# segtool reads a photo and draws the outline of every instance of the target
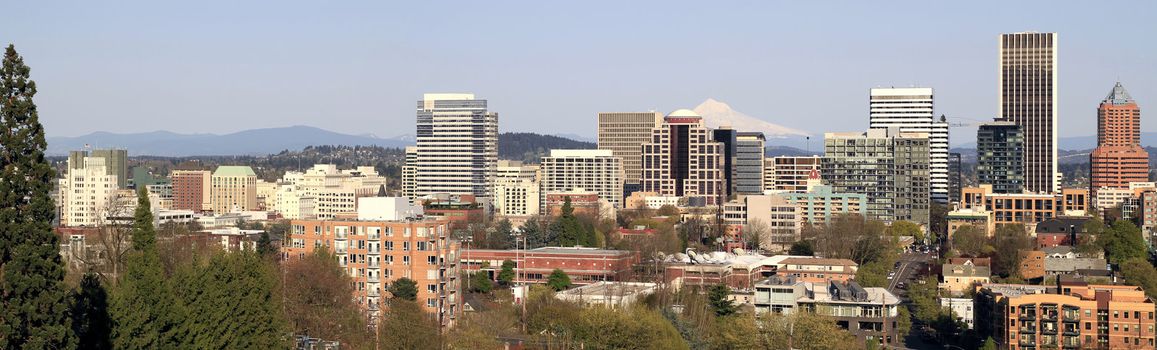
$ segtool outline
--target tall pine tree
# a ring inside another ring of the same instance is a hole
[[[99,350],[104,349],[111,349],[111,322],[108,312],[108,296],[97,274],[89,273],[84,275],[77,290],[74,294],[74,303],[72,309],[72,327],[79,341],[81,349]]]
[[[281,308],[281,298],[274,293],[278,279],[271,262],[250,251],[230,253],[218,252],[210,260],[208,266],[192,266],[181,271],[179,294],[186,302],[188,334],[180,347],[192,349],[283,349],[289,345],[287,335],[290,331]]]
[[[133,249],[126,260],[126,266],[113,295],[110,311],[114,324],[112,337],[114,346],[119,349],[143,349],[174,348],[181,344],[183,331],[181,325],[182,309],[164,273],[163,266],[156,247],[156,235],[149,201],[145,190],[141,189],[138,193],[138,202],[134,217],[132,237]]]
[[[0,72],[0,349],[34,348],[72,348],[76,346],[76,339],[72,332],[68,308],[70,294],[63,281],[66,271],[59,252],[59,239],[52,230],[52,221],[55,214],[55,203],[49,195],[55,176],[54,171],[43,156],[46,144],[43,128],[39,121],[37,109],[32,99],[36,92],[36,84],[29,80],[30,69],[10,44],[5,52]]]

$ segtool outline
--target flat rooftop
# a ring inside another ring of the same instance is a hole
[[[658,285],[654,283],[632,282],[612,282],[602,281],[597,283],[558,292],[559,295],[590,296],[603,296],[632,295],[650,291]]]

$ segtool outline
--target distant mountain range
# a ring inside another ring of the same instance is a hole
[[[299,150],[309,146],[323,145],[376,146],[397,148],[413,144],[412,136],[408,139],[390,139],[344,134],[308,126],[292,126],[286,127],[247,130],[223,135],[211,134],[183,134],[166,131],[121,134],[105,132],[98,132],[76,137],[48,137],[47,155],[64,155],[73,150],[81,150],[87,145],[97,148],[118,148],[127,149],[131,155],[175,156],[212,155],[261,155],[277,153],[283,150]]]

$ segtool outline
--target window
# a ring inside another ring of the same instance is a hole
[[[410,263],[410,257],[408,256],[404,256],[403,259],[403,264],[405,265],[409,265]]]
[[[430,293],[437,293],[437,285],[433,284],[428,284],[427,287],[427,291]]]
[[[437,262],[437,257],[435,256],[428,256],[427,258],[428,264],[433,265],[435,265]]]

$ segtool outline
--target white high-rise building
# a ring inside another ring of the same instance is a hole
[[[115,199],[118,188],[119,177],[108,170],[108,160],[103,157],[90,156],[87,151],[75,151],[70,154],[64,177],[58,181],[59,188],[58,197],[61,226],[97,226],[105,224],[109,218],[126,217],[131,217],[133,213],[126,208],[119,205]]]
[[[417,187],[416,171],[417,165],[417,147],[413,146],[407,146],[405,149],[405,159],[401,171],[401,178],[402,196],[407,198],[412,202],[415,197],[416,199]]]
[[[498,157],[498,114],[487,111],[487,100],[476,100],[474,94],[464,93],[425,94],[417,106],[414,196],[423,196],[436,193],[469,194],[484,198],[492,195]]]
[[[539,166],[523,164],[521,161],[501,160],[498,163],[494,194],[492,199],[495,216],[517,218],[539,215],[542,198],[540,194],[540,184],[538,180]]]
[[[622,208],[623,199],[624,173],[622,159],[614,155],[612,150],[557,150],[551,150],[549,157],[542,157],[542,193],[546,194],[551,193],[567,192],[580,189],[598,194],[600,200],[605,200],[617,208]],[[546,209],[544,194],[542,207]]]
[[[943,117],[937,119],[934,114],[933,88],[872,88],[870,92],[870,128],[881,128],[898,127],[900,132],[913,133],[927,133],[929,140],[929,170],[931,199],[939,203],[947,203],[949,198],[948,193],[949,183],[948,175],[949,125]]]
[[[1057,62],[1057,33],[1027,33],[1002,34],[999,39],[999,51],[998,100],[999,120],[1017,123],[1024,135],[1024,162],[1025,190],[1030,192],[1047,193],[1059,192],[1057,156],[1058,85]]]

